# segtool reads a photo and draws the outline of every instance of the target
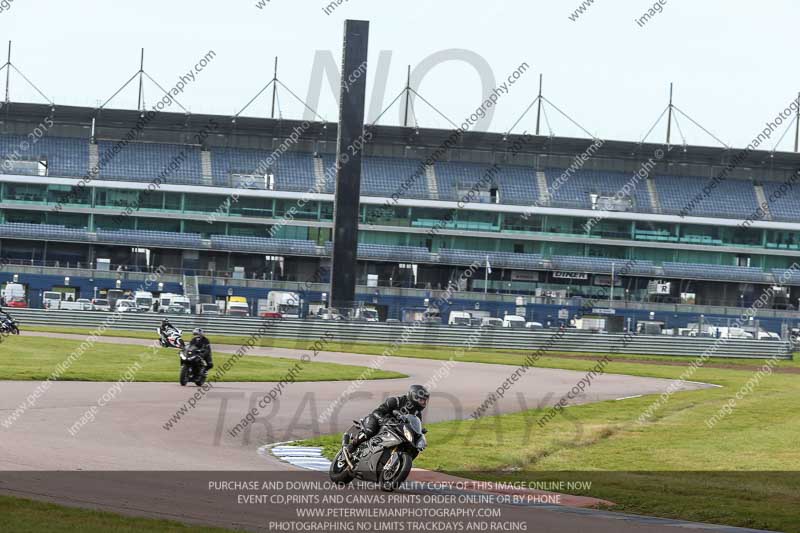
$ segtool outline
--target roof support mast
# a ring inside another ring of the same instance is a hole
[[[9,39],[8,43],[7,66],[6,76],[5,91],[5,104],[9,104],[9,92],[10,82],[11,46],[11,42]]]
[[[138,97],[137,110],[144,111],[143,79],[144,72],[143,68],[144,54],[144,49],[142,48],[141,50],[139,76],[139,82]]]
[[[673,84],[671,81],[670,85],[669,100],[668,110],[667,131],[666,140],[667,146],[671,146],[671,130],[673,107]]]
[[[540,119],[542,104],[542,98],[543,78],[543,74],[540,73],[539,82],[539,91],[537,99],[538,103],[537,112],[536,127],[535,134],[538,136],[540,133]]]
[[[271,118],[275,119],[275,110],[277,94],[277,74],[278,62],[278,58],[276,55],[274,62],[274,73],[272,82],[273,86],[272,99]]]
[[[800,105],[796,113],[795,122],[795,137],[794,152],[798,152],[800,145]],[[798,101],[800,101],[800,93],[798,93]]]
[[[410,81],[411,67],[412,66],[408,65],[407,76],[407,83],[405,91],[406,93],[405,109],[404,120],[404,127],[408,127],[408,119],[410,100]]]

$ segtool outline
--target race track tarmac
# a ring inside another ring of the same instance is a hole
[[[56,381],[31,409],[27,410],[9,429],[1,426],[0,461],[1,470],[196,470],[283,469],[287,466],[272,458],[259,456],[256,450],[265,444],[342,432],[357,418],[365,416],[387,396],[403,394],[410,384],[423,383],[443,368],[444,361],[393,357],[383,359],[382,368],[410,376],[402,379],[364,381],[347,400],[341,396],[352,382],[297,382],[288,384],[278,399],[259,409],[259,401],[276,385],[272,383],[218,383],[168,430],[164,427],[198,389],[194,386],[181,387],[177,382],[178,366],[176,357],[176,383],[124,383],[113,400],[98,408],[94,420],[80,427],[74,437],[69,430],[108,392],[113,383]],[[467,418],[486,400],[487,395],[503,383],[516,368],[512,366],[459,362],[439,381],[425,415],[425,423]],[[525,373],[487,414],[508,413],[555,405],[587,372],[536,368]],[[590,387],[573,404],[661,393],[673,382],[669,380],[608,374],[595,377]],[[28,397],[39,382],[3,382],[0,394],[0,422]],[[377,356],[322,352],[314,360],[368,367]],[[309,351],[277,348],[254,348],[249,355],[298,359]],[[253,407],[259,410],[254,424],[232,436],[230,432]],[[153,341],[104,337],[102,342],[145,346]],[[682,383],[679,390],[695,390],[707,386],[699,383]],[[319,417],[333,403],[336,407],[326,421],[320,422]],[[215,352],[233,352],[237,347],[218,345]],[[531,438],[534,438],[537,418],[530,418]],[[84,339],[78,335],[56,335],[62,338]]]

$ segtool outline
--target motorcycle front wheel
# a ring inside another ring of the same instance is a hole
[[[348,469],[348,466],[344,458],[344,452],[340,450],[340,451],[332,462],[329,471],[329,475],[332,482],[339,484],[343,486],[349,484],[354,478],[352,474]]]
[[[189,370],[188,366],[184,365],[182,365],[180,373],[180,385],[182,386],[186,386],[188,382],[188,376]]]
[[[397,462],[392,469],[388,470],[382,468],[380,472],[379,482],[382,491],[391,492],[397,489],[405,480],[409,474],[411,469],[413,460],[409,454],[401,452]]]

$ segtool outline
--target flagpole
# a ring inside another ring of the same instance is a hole
[[[489,265],[489,257],[487,254],[486,259],[485,278],[484,293],[486,294],[488,291],[488,285]]]
[[[613,308],[614,293],[615,269],[615,262],[612,262],[611,269],[611,282],[610,295],[610,299],[609,308]]]

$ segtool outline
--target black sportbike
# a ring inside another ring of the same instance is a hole
[[[181,386],[185,386],[190,382],[195,383],[198,387],[204,385],[206,378],[206,362],[198,350],[184,348],[179,353],[181,363],[180,378],[180,382]]]
[[[384,418],[378,434],[362,443],[351,455],[347,453],[346,446],[359,432],[364,430],[362,421],[354,421],[354,425],[343,436],[341,449],[333,461],[329,471],[330,478],[334,483],[346,484],[357,478],[378,483],[382,490],[391,492],[400,486],[407,477],[412,467],[412,461],[428,446],[424,434],[428,431],[423,428],[421,420],[416,416],[395,411],[393,416]]]
[[[18,327],[17,321],[12,318],[8,317],[4,317],[0,319],[0,334],[15,334],[19,335],[20,331]]]

